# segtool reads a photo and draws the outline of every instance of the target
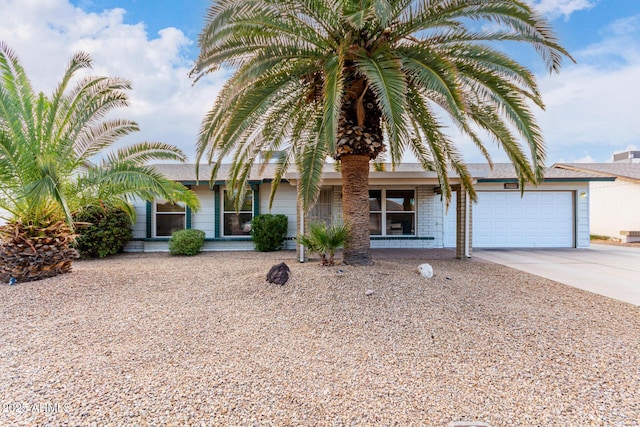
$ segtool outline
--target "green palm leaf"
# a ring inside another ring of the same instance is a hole
[[[167,180],[144,164],[151,159],[186,161],[184,154],[174,146],[158,143],[143,143],[123,147],[111,153],[105,153],[120,138],[138,130],[136,122],[119,119],[104,119],[113,109],[129,104],[126,92],[131,84],[125,79],[92,76],[76,79],[77,72],[91,67],[91,59],[85,52],[74,55],[53,95],[35,94],[16,56],[4,43],[0,43],[0,207],[12,213],[14,220],[35,225],[63,220],[73,227],[73,212],[84,206],[108,203],[125,208],[130,213],[134,212],[129,203],[136,197],[148,200],[161,197],[174,201],[182,200],[197,210],[199,202],[193,193],[180,184]],[[94,161],[101,161],[98,167]]]

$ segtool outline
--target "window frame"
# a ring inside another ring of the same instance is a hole
[[[417,236],[417,191],[415,187],[390,188],[384,187],[370,187],[369,191],[381,191],[380,204],[380,210],[370,210],[369,215],[371,224],[371,218],[372,214],[376,215],[380,215],[380,234],[375,234],[371,233],[370,236],[378,238],[383,237],[404,237],[408,238]],[[404,211],[387,210],[387,191],[409,191],[413,192],[413,210],[409,211],[402,210]],[[392,234],[387,231],[388,214],[398,214],[409,214],[413,215],[413,233],[409,234]],[[369,194],[369,198],[371,199],[371,194]]]
[[[250,214],[251,216],[249,222],[254,218],[255,214],[254,198],[255,192],[253,188],[247,188],[247,193],[246,202],[250,203],[249,210],[242,210],[242,207],[237,213],[235,209],[227,210],[225,208],[227,197],[226,198],[227,187],[221,187],[220,208],[220,225],[221,237],[244,238],[250,237],[250,226],[248,231],[241,234],[227,234],[225,225],[226,219],[226,215],[231,215]]]
[[[153,229],[153,236],[156,238],[166,238],[171,237],[172,234],[165,235],[163,234],[158,234],[158,216],[169,215],[182,215],[183,219],[183,229],[187,229],[187,219],[188,209],[186,204],[180,203],[174,203],[171,205],[179,206],[183,207],[183,211],[161,212],[158,210],[158,206],[159,202],[165,202],[163,204],[170,204],[167,200],[159,198],[154,200],[153,205],[153,220],[154,224]],[[181,229],[177,229],[176,231]]]

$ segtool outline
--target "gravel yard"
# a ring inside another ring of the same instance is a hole
[[[442,259],[379,259],[374,267],[320,267],[316,262],[297,264],[294,253],[203,253],[191,258],[171,257],[167,254],[128,254],[105,260],[76,262],[72,273],[56,278],[14,286],[0,285],[0,425],[136,425],[335,426],[386,425],[445,426],[456,420],[480,420],[495,426],[586,426],[640,426],[640,308],[494,264]],[[291,280],[283,287],[264,282],[269,267],[284,260],[292,268]],[[436,275],[430,279],[420,278],[415,267],[424,261],[433,265]]]

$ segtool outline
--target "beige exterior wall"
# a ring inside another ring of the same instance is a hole
[[[607,236],[621,239],[620,231],[624,230],[631,231],[640,231],[640,184],[619,178],[612,182],[591,182],[590,189],[589,211],[591,218],[591,234]]]

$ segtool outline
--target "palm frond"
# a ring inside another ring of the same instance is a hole
[[[320,191],[320,187],[323,169],[326,159],[329,154],[327,144],[328,139],[321,130],[321,123],[318,119],[316,126],[315,132],[308,136],[312,139],[306,143],[299,154],[297,166],[299,176],[298,183],[298,195],[303,205],[305,213],[315,201]]]
[[[133,196],[151,200],[161,195],[168,199],[185,201],[197,208],[198,199],[183,186],[159,176],[156,171],[143,166],[146,161],[156,159],[186,160],[184,154],[170,145],[155,143],[145,143],[123,148],[110,155],[103,151],[124,136],[138,130],[137,124],[127,120],[105,118],[112,110],[127,105],[127,91],[132,86],[125,78],[92,76],[75,79],[78,72],[91,67],[91,59],[87,54],[79,53],[72,58],[62,79],[51,97],[34,93],[17,57],[4,43],[0,42],[0,204],[18,220],[34,224],[63,220],[73,228],[72,213],[84,204],[91,205],[107,199],[114,203],[127,204]],[[103,156],[100,167],[92,166],[90,160],[94,156]]]

